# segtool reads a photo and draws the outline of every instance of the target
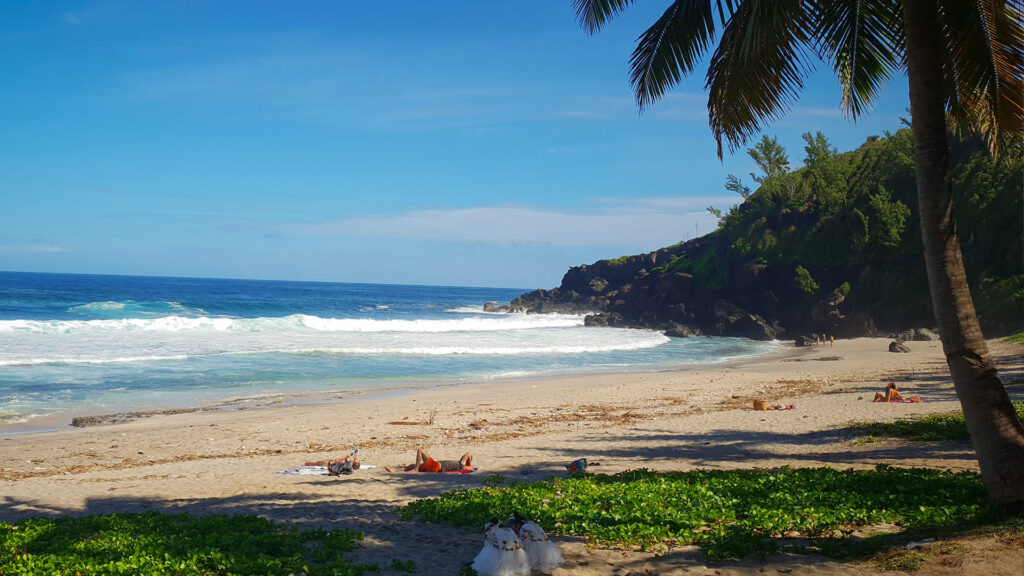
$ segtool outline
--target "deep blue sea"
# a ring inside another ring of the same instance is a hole
[[[241,406],[329,399],[377,389],[401,389],[571,373],[667,369],[683,365],[716,362],[773,351],[773,344],[730,338],[671,339],[653,330],[584,327],[582,315],[483,314],[484,302],[506,303],[526,290],[514,289],[22,273],[0,272],[0,433],[65,424],[73,417],[126,411],[211,406]]]

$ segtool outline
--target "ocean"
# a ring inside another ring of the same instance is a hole
[[[670,338],[651,330],[584,327],[583,315],[536,315],[483,313],[482,306],[489,301],[505,304],[527,290],[523,289],[54,274],[0,272],[0,434],[67,426],[73,417],[125,412],[204,407],[238,407],[331,400],[374,391],[382,392],[507,379],[613,371],[654,371],[765,354],[776,349],[776,344],[733,338]]]

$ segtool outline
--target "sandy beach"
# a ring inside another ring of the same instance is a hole
[[[390,574],[390,559],[414,560],[422,574],[456,574],[480,550],[482,531],[398,521],[392,509],[401,504],[456,488],[478,486],[487,475],[500,474],[512,480],[536,480],[565,473],[563,465],[580,456],[601,462],[600,474],[643,467],[659,470],[829,465],[841,468],[865,468],[881,463],[955,470],[977,470],[970,443],[885,441],[855,444],[843,427],[852,421],[884,421],[959,408],[938,342],[909,342],[910,354],[889,353],[887,339],[838,340],[831,346],[795,349],[755,360],[656,373],[612,374],[462,385],[383,397],[360,397],[332,403],[153,416],[119,424],[0,437],[0,521],[34,516],[159,510],[199,513],[250,513],[302,527],[342,527],[362,530],[367,537],[353,557],[359,563],[379,563],[383,574]],[[658,556],[637,551],[591,548],[579,539],[556,537],[568,562],[553,574],[869,574],[878,572],[867,565],[845,564],[814,556],[786,556],[737,564],[707,565],[693,549],[683,548]],[[953,573],[1024,574],[1024,553],[1017,544],[980,540]],[[465,475],[389,474],[382,467],[408,463],[420,446],[440,460],[471,451],[480,472]],[[277,474],[306,460],[340,456],[357,447],[364,463],[378,466],[342,478]],[[1024,399],[1024,347],[992,340],[989,344],[1012,399]],[[921,404],[874,404],[870,398],[891,380],[907,395],[921,395]],[[749,409],[756,398],[795,409],[763,412]]]

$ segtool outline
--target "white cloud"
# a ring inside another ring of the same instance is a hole
[[[73,13],[68,12],[63,14],[62,18],[65,23],[72,25],[78,25],[82,22],[79,17]]]
[[[501,244],[529,244],[574,247],[616,247],[641,251],[651,250],[710,232],[716,228],[717,222],[706,210],[708,205],[720,205],[733,201],[732,197],[700,197],[694,198],[598,199],[593,202],[597,207],[575,210],[558,210],[529,206],[504,205],[446,209],[426,209],[393,214],[368,215],[293,227],[291,234]]]
[[[0,253],[47,253],[66,252],[67,250],[55,245],[0,245]]]

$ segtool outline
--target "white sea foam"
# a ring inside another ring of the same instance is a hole
[[[77,312],[88,312],[114,310],[122,310],[128,305],[124,302],[107,301],[103,302],[95,302],[71,307],[68,311]]]
[[[211,356],[265,354],[393,355],[400,356],[488,356],[567,355],[637,350],[658,347],[669,340],[664,335],[651,331],[583,327],[582,317],[567,315],[528,315],[476,316],[445,319],[387,320],[294,315],[276,318],[179,317],[47,321],[25,320],[0,321],[0,366],[32,366],[50,364],[117,364],[179,360]]]
[[[355,318],[327,318],[300,314],[291,316],[249,318],[201,316],[189,317],[176,315],[153,318],[135,318],[84,320],[0,320],[0,332],[57,333],[135,331],[181,332],[186,331],[220,331],[271,332],[304,328],[315,331],[334,332],[409,332],[428,333],[521,330],[583,326],[583,316],[561,315],[504,315],[487,317],[464,317],[452,319],[423,319],[411,320]]]
[[[464,306],[447,309],[445,312],[463,314],[475,314],[498,315],[509,315],[509,312],[501,311],[484,311],[482,307]]]
[[[107,357],[41,357],[5,360],[0,358],[0,366],[29,366],[51,364],[124,364],[129,363],[174,360],[186,360],[194,356],[183,354],[162,355]]]
[[[528,330],[544,328],[562,328],[583,326],[583,317],[560,315],[505,315],[500,318],[489,318],[471,317],[452,319],[435,320],[429,319],[403,320],[349,319],[324,318],[301,315],[299,317],[303,325],[312,329],[331,332],[418,332],[425,333],[494,331],[513,330]]]
[[[181,315],[191,317],[206,315],[202,309],[188,307],[179,302],[171,301],[139,302],[131,300],[123,301],[97,301],[70,307],[67,311],[77,314],[104,317],[128,317],[141,316],[150,318],[171,315]]]

